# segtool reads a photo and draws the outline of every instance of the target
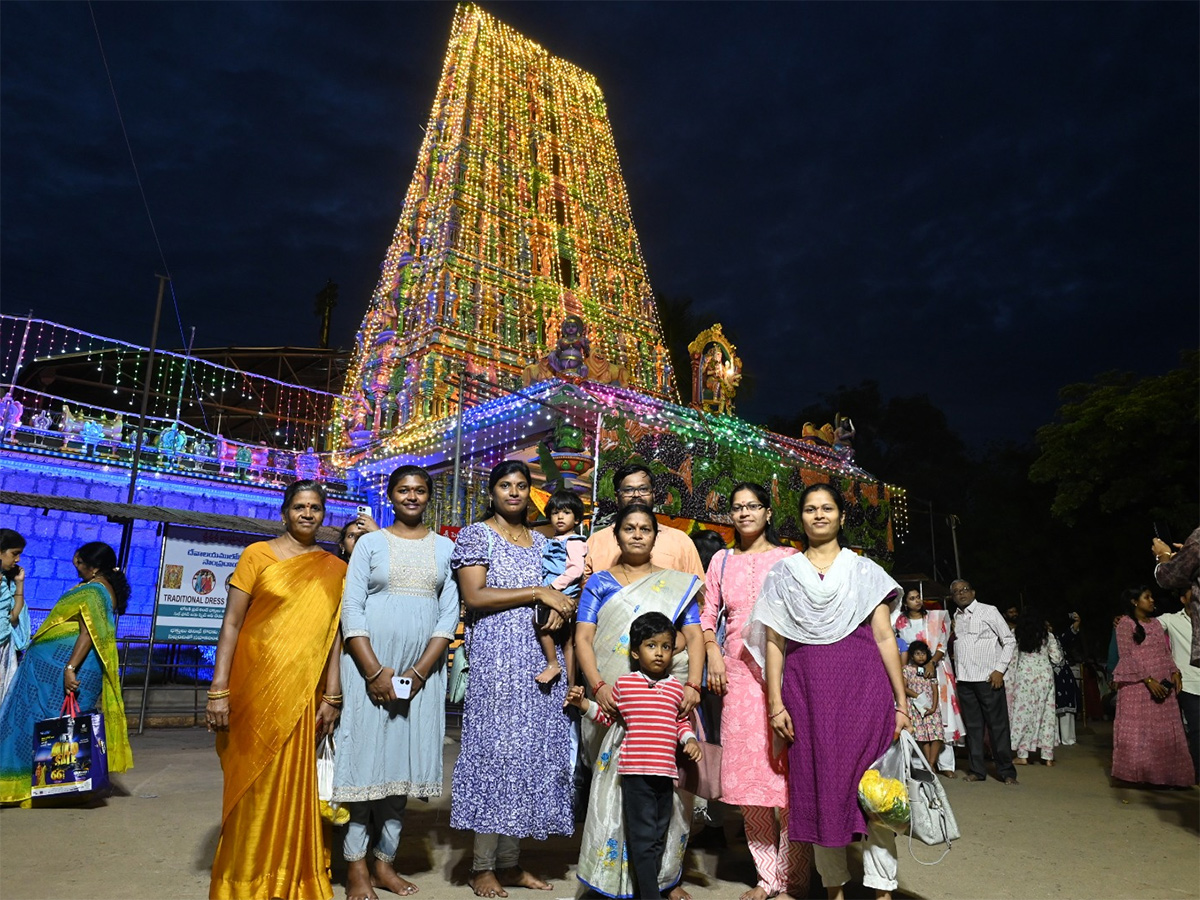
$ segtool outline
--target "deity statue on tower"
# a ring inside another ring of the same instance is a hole
[[[602,383],[615,383],[625,387],[629,379],[624,368],[611,363],[592,350],[584,320],[579,315],[567,315],[562,322],[559,339],[554,349],[545,356],[522,371],[522,383],[526,386],[552,378],[560,378],[566,380],[587,380]]]

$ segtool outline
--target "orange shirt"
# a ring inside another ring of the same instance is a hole
[[[704,569],[694,543],[688,535],[678,529],[659,523],[657,536],[651,557],[651,563],[656,566],[692,574],[703,580],[705,576]],[[620,554],[613,527],[609,526],[593,533],[588,539],[588,553],[585,563],[584,581],[594,572],[604,571],[617,564]]]

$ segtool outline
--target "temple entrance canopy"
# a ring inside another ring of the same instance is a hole
[[[453,414],[460,374],[512,391],[521,388],[523,370],[558,350],[564,324],[585,323],[591,379],[626,385],[648,396],[674,401],[678,398],[601,91],[593,76],[558,58],[474,6],[462,4],[456,12],[436,98],[401,215],[357,339],[355,353],[331,429],[332,446],[343,466],[396,455],[407,433]]]

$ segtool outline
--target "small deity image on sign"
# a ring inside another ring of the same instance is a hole
[[[182,586],[183,566],[181,565],[168,564],[164,567],[163,586],[164,589],[177,590]]]

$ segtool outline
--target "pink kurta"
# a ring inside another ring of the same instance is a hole
[[[1156,702],[1143,682],[1148,676],[1160,681],[1168,681],[1177,668],[1171,655],[1168,637],[1161,624],[1154,618],[1143,622],[1145,637],[1141,645],[1134,641],[1135,622],[1128,616],[1123,616],[1116,626],[1119,661],[1112,678],[1120,685],[1113,731],[1113,777],[1127,782],[1169,786],[1191,786],[1195,777],[1181,721],[1176,693],[1172,691],[1164,701]]]
[[[792,547],[776,547],[766,552],[749,554],[724,551],[714,556],[707,572],[705,602],[701,617],[701,628],[714,630],[719,609],[724,603],[728,615],[724,653],[728,684],[722,707],[721,732],[723,751],[721,776],[722,802],[733,805],[771,807],[787,807],[786,753],[772,754],[773,744],[762,672],[743,645],[741,632],[752,612],[766,574],[775,563],[798,552]]]

